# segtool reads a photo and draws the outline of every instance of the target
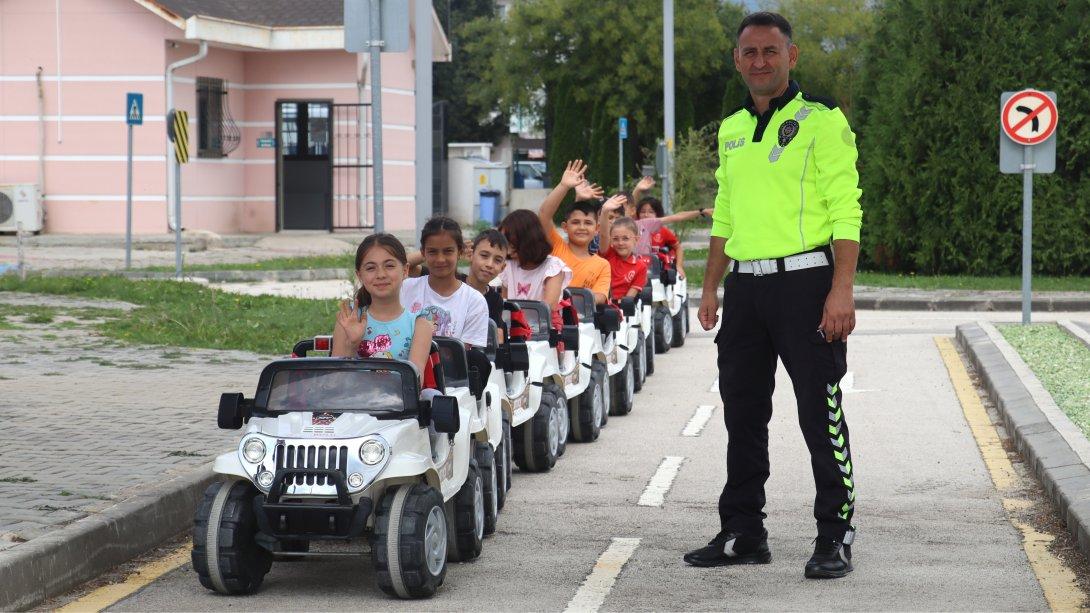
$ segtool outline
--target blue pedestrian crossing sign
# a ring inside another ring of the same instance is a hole
[[[143,111],[143,93],[126,93],[126,123],[129,125],[142,125],[144,116]]]

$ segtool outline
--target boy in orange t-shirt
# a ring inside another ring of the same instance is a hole
[[[568,163],[560,182],[544,200],[539,210],[539,218],[552,247],[552,254],[564,261],[574,274],[568,286],[588,288],[594,295],[596,304],[605,304],[610,293],[611,277],[610,265],[606,260],[589,252],[588,247],[598,230],[598,206],[596,202],[583,200],[575,202],[567,214],[562,226],[567,235],[567,242],[562,238],[555,226],[553,218],[568,191],[585,183],[586,165],[580,160]]]

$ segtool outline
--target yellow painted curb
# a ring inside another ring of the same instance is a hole
[[[1075,575],[1065,564],[1050,551],[1049,546],[1054,539],[1052,535],[1042,533],[1017,519],[1017,514],[1032,507],[1034,502],[1022,496],[1026,484],[1015,470],[960,357],[950,337],[935,337],[935,342],[945,364],[963,412],[991,478],[1002,498],[1002,503],[1010,522],[1021,534],[1028,561],[1041,587],[1049,607],[1054,611],[1080,610],[1084,608],[1085,596],[1078,586]]]
[[[178,568],[190,561],[191,544],[179,548],[165,557],[152,561],[144,565],[122,582],[101,587],[56,610],[63,613],[92,611],[96,612],[104,610],[133,594],[156,580],[165,574]]]

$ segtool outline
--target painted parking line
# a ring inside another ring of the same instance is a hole
[[[699,436],[704,428],[707,424],[714,412],[715,407],[712,405],[699,405],[693,416],[682,431],[682,436],[692,437]]]
[[[718,392],[719,388],[719,380],[718,376],[717,376],[711,385],[708,390],[710,393],[714,393]]]
[[[1032,507],[1034,502],[1024,497],[1026,485],[1015,469],[950,337],[934,337],[964,414],[994,484],[1000,495],[1010,523],[1021,533],[1025,552],[1050,607],[1054,611],[1080,610],[1084,603],[1084,596],[1079,588],[1074,573],[1049,549],[1055,536],[1037,531],[1034,527],[1019,520],[1020,513]]]
[[[667,456],[658,467],[638,501],[638,506],[662,506],[666,494],[669,490],[685,458],[676,456]]]
[[[640,543],[640,538],[622,538],[614,537],[610,545],[598,559],[594,567],[565,609],[565,613],[592,613],[597,612],[612,589],[620,572],[625,564],[630,558]]]
[[[191,558],[191,544],[187,544],[166,556],[144,565],[122,582],[103,586],[56,610],[59,613],[101,611],[130,596],[159,578],[189,562]]]

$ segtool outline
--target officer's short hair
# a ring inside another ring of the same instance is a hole
[[[766,11],[761,11],[748,14],[744,17],[739,26],[737,32],[737,36],[739,39],[744,29],[750,26],[766,26],[777,27],[787,38],[789,42],[792,38],[793,32],[790,24],[787,19],[778,13]]]

